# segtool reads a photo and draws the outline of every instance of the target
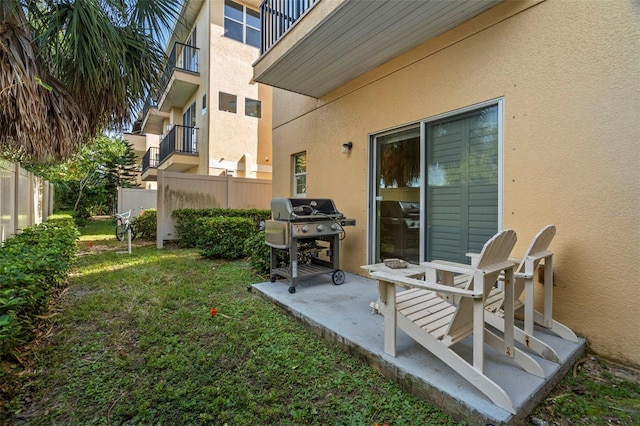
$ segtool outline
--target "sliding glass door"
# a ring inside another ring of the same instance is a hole
[[[401,258],[415,263],[419,261],[420,245],[420,126],[414,126],[409,128],[376,137],[374,142],[375,150],[374,200],[375,233],[374,240],[376,241],[374,249],[376,263],[387,258]]]
[[[468,263],[467,253],[480,251],[485,242],[496,233],[501,225],[500,205],[501,157],[501,103],[494,103],[471,110],[423,121],[418,125],[374,136],[372,140],[371,205],[370,262],[379,262],[386,258],[398,257],[414,263],[424,260],[445,260]]]

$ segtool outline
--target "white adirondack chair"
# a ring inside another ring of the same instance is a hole
[[[483,393],[498,406],[515,414],[514,404],[507,393],[484,373],[484,343],[488,344],[517,363],[526,371],[539,377],[546,377],[543,369],[533,358],[514,347],[513,286],[513,263],[507,259],[516,242],[516,233],[512,230],[505,230],[492,237],[484,246],[474,269],[451,267],[454,272],[465,273],[468,280],[466,288],[438,284],[427,279],[423,281],[384,271],[371,272],[371,276],[377,280],[380,288],[380,309],[384,316],[384,351],[392,356],[396,356],[396,327],[400,328],[424,347],[448,365]],[[504,320],[506,332],[502,338],[486,328],[485,317],[488,312],[485,308],[485,301],[501,273],[504,277]],[[473,340],[473,359],[471,364],[450,347],[471,335]],[[455,305],[444,299],[441,294],[460,296],[459,304]],[[397,293],[396,286],[412,288]]]
[[[534,323],[547,328],[562,338],[576,343],[578,339],[573,331],[566,326],[552,319],[553,287],[553,253],[548,250],[550,244],[556,233],[556,228],[552,225],[547,225],[534,237],[525,255],[516,268],[515,273],[514,295],[515,299],[514,309],[524,308],[524,330],[516,328],[516,339],[546,358],[559,363],[560,361],[556,354],[554,359],[546,357],[552,349],[534,337]],[[486,309],[494,315],[487,316],[487,322],[502,330],[505,309],[504,302],[504,292],[499,288],[494,288],[487,300]],[[541,261],[544,265],[544,296],[543,313],[534,310],[534,292],[535,276]],[[524,301],[520,300],[524,292]]]
[[[534,322],[551,330],[564,339],[577,342],[578,338],[568,327],[552,319],[553,266],[552,261],[553,253],[548,248],[556,232],[555,226],[547,225],[534,237],[522,260],[510,260],[517,264],[514,276],[514,310],[524,308],[524,330],[516,327],[514,331],[515,339],[545,359],[557,363],[562,362],[553,348],[534,336]],[[473,266],[443,261],[437,261],[422,264],[429,267],[425,274],[434,280],[437,274],[440,278],[441,282],[461,288],[465,288],[467,282],[464,274],[456,276],[448,269],[453,265],[471,270]],[[505,294],[500,284],[492,289],[485,303],[485,307],[489,313],[485,318],[487,323],[504,332]],[[544,308],[543,313],[536,312],[533,307],[535,274],[541,261],[544,265]],[[472,259],[472,265],[478,261],[479,254],[468,254]],[[456,303],[459,298],[449,296],[450,300]],[[521,299],[524,292],[524,301]]]

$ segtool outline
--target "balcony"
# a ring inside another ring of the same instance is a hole
[[[159,111],[167,113],[174,107],[182,108],[193,95],[199,87],[201,81],[198,63],[199,49],[196,47],[176,42],[173,47],[163,74],[161,84],[162,90],[156,106]]]
[[[157,181],[157,170],[159,163],[159,147],[152,147],[147,150],[142,159],[142,166],[141,181]]]
[[[261,6],[261,15],[263,34],[263,53],[254,66],[254,80],[275,87],[318,98],[370,71],[399,55],[463,23],[502,2],[504,0],[401,0],[370,1],[352,0],[319,1],[315,0],[264,0]]]
[[[164,138],[160,143],[158,168],[162,170],[178,172],[183,172],[191,168],[198,166],[199,162],[197,147],[197,138],[198,128],[178,125],[175,125]]]
[[[141,115],[142,119],[140,132],[155,134],[162,134],[164,126],[164,121],[169,119],[170,114],[167,112],[163,112],[158,109],[158,103],[157,101],[158,95],[149,95],[146,101]]]
[[[267,51],[285,34],[287,30],[297,22],[303,14],[313,6],[319,0],[309,0],[287,1],[283,2],[280,0],[264,0],[260,6],[262,30],[262,35],[261,56]]]
[[[139,159],[145,152],[146,146],[146,137],[145,135],[130,133],[125,133],[123,136],[125,141],[129,144]]]

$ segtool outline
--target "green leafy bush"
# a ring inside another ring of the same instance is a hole
[[[266,275],[270,274],[270,247],[266,245],[264,231],[258,231],[246,239],[244,245],[245,252],[249,258],[250,265],[253,271],[262,275]]]
[[[270,210],[248,209],[234,209],[212,208],[210,209],[178,209],[173,211],[172,216],[174,220],[177,234],[181,246],[186,247],[196,247],[200,234],[200,230],[198,227],[197,220],[202,218],[225,217],[237,217],[251,219],[255,225],[256,229],[261,221],[269,219],[271,215]]]
[[[42,312],[48,301],[52,289],[64,283],[69,269],[75,257],[79,234],[72,217],[55,216],[46,222],[26,229],[21,233],[5,241],[4,245],[0,250],[0,357],[7,357],[19,345],[25,343],[29,337],[29,331],[36,316]]]
[[[266,244],[264,231],[258,231],[245,240],[245,252],[249,259],[249,263],[252,270],[254,272],[261,275],[270,275],[271,271],[271,248]],[[277,250],[277,266],[280,267],[285,266],[288,262],[288,251]],[[298,253],[299,260],[302,253]]]
[[[245,240],[253,234],[256,229],[256,225],[254,221],[248,218],[238,217],[214,217],[210,218],[201,218],[196,221],[196,226],[199,232],[199,236],[196,245],[203,257],[210,258],[237,259],[245,256]]]
[[[137,229],[137,237],[141,239],[150,240],[155,240],[157,235],[157,211],[154,209],[149,209],[144,212],[141,216],[134,218],[132,222],[135,229]]]

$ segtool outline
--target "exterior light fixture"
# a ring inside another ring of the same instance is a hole
[[[353,146],[353,143],[351,142],[347,142],[349,143],[344,143],[342,146],[342,153],[344,154],[349,154]]]

